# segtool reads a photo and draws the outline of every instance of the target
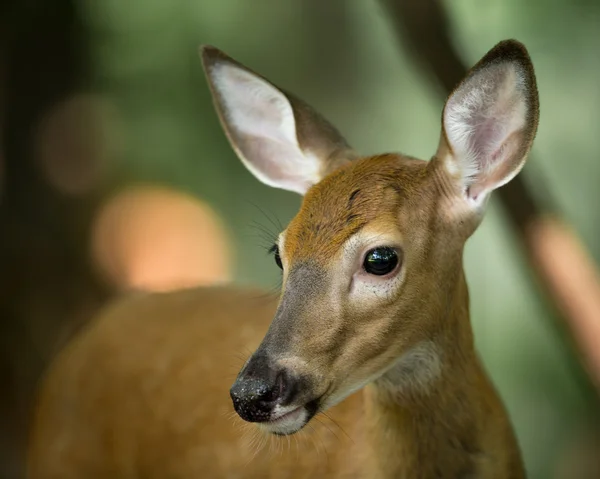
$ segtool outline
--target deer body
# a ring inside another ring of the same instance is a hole
[[[301,210],[280,235],[273,251],[284,278],[279,302],[228,287],[138,297],[111,308],[67,348],[52,367],[41,390],[30,450],[30,478],[111,477],[207,477],[506,478],[525,477],[519,449],[504,407],[475,352],[469,314],[469,298],[462,262],[464,244],[480,223],[490,192],[510,180],[522,167],[537,129],[538,105],[533,69],[524,47],[515,41],[501,42],[480,61],[449,98],[444,109],[442,134],[437,152],[429,162],[395,154],[362,157],[353,151],[339,133],[312,109],[212,47],[203,49],[204,65],[224,129],[241,160],[263,183],[304,194]],[[253,350],[234,380],[235,367],[226,357]],[[228,417],[228,388],[237,417]]]

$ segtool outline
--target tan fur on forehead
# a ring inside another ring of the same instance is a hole
[[[345,241],[369,222],[386,215],[394,214],[405,200],[421,185],[426,175],[427,162],[395,154],[386,154],[359,159],[336,170],[310,189],[305,196],[299,213],[292,221],[286,231],[285,242],[285,255],[297,262],[308,258],[320,260],[329,258],[336,253]]]

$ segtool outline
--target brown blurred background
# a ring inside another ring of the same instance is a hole
[[[600,337],[596,335],[600,312],[593,303],[596,264],[600,261],[600,134],[600,2],[589,0],[456,0],[420,2],[355,0],[265,0],[257,3],[241,0],[4,0],[0,7],[0,478],[19,477],[29,414],[37,381],[55,352],[110,298],[129,289],[161,290],[231,281],[277,287],[278,273],[265,249],[298,208],[300,197],[261,185],[246,171],[229,146],[214,113],[197,54],[198,44],[211,43],[309,102],[331,120],[360,152],[399,151],[427,159],[437,146],[444,95],[460,73],[460,61],[469,66],[500,40],[513,37],[526,43],[536,67],[541,100],[541,121],[533,154],[520,183],[493,200],[487,219],[467,246],[466,265],[471,290],[473,319],[479,349],[511,413],[531,479],[600,477],[600,445],[598,395]],[[553,241],[553,231],[535,227],[546,212],[563,217],[577,243]],[[584,275],[568,270],[574,262],[583,263]]]

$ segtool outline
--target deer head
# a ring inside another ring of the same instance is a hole
[[[444,365],[446,349],[463,341],[457,336],[470,334],[468,306],[461,306],[461,314],[449,317],[459,287],[463,281],[462,255],[465,242],[480,224],[490,193],[510,180],[521,170],[537,130],[538,102],[534,70],[525,47],[513,40],[500,42],[472,69],[447,100],[443,111],[441,136],[437,151],[429,162],[396,153],[362,157],[351,149],[339,132],[310,107],[211,46],[202,48],[203,63],[223,128],[241,160],[262,183],[305,195],[299,212],[279,237],[272,250],[284,277],[278,310],[262,343],[243,367],[231,390],[234,407],[243,420],[261,423],[268,432],[290,435],[303,427],[318,411],[325,410],[372,381],[391,384],[411,395],[436,379]]]

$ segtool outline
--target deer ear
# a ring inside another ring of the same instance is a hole
[[[509,40],[499,43],[478,62],[447,100],[443,113],[443,131],[436,159],[444,164],[446,170],[457,184],[461,192],[473,207],[478,208],[483,206],[491,191],[510,181],[522,169],[536,133],[539,115],[537,89],[533,66],[525,47],[517,41]]]
[[[259,180],[267,185],[303,194],[313,185],[318,182],[330,171],[355,155],[339,132],[322,117],[301,101],[284,92],[262,77],[211,46],[202,46],[201,51],[202,61],[220,121],[233,148],[243,163]]]

